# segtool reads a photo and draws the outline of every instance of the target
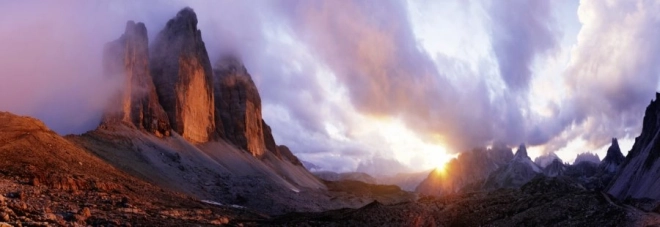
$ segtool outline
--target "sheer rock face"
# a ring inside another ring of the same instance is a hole
[[[660,93],[656,93],[656,101],[652,101],[646,110],[643,122],[643,126],[641,134],[635,139],[635,143],[622,164],[609,187],[607,192],[621,199],[630,197],[635,198],[647,198],[660,200],[660,169]]]
[[[259,94],[255,85],[247,71],[241,62],[234,57],[228,56],[220,59],[214,71],[214,82],[216,125],[221,126],[217,128],[218,135],[234,144],[240,148],[246,150],[256,157],[261,157],[264,153],[266,149],[266,144],[264,138],[264,130],[261,113],[261,100]],[[275,141],[268,145],[272,147]]]
[[[105,45],[103,60],[105,74],[109,76],[121,76],[124,82],[116,98],[109,108],[108,112],[104,117],[103,122],[120,121],[130,123],[138,128],[145,130],[158,136],[169,136],[170,132],[170,124],[166,113],[160,105],[149,69],[149,63],[148,40],[146,26],[142,23],[136,23],[129,21],[126,26],[125,33],[118,39]]]
[[[213,102],[212,71],[210,61],[201,35],[201,31],[197,29],[197,16],[191,8],[184,8],[172,19],[168,21],[165,27],[157,36],[151,49],[151,71],[159,100],[168,116],[171,127],[185,139],[194,143],[200,143],[210,141],[215,130],[215,126]]]

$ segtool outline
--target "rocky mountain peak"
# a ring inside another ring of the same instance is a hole
[[[553,159],[553,161],[547,166],[543,169],[543,173],[547,176],[554,177],[563,175],[566,169],[566,167],[562,162],[561,160],[557,158],[558,159]]]
[[[103,62],[105,76],[120,77],[124,82],[114,100],[109,107],[102,124],[107,126],[109,122],[120,121],[128,123],[138,128],[145,130],[158,136],[168,136],[170,133],[170,126],[168,118],[159,101],[149,68],[149,62],[148,39],[146,27],[143,23],[136,23],[132,21],[128,21],[126,25],[125,32],[120,38],[107,44],[104,49]]]
[[[552,153],[548,153],[544,155],[539,156],[534,159],[534,162],[538,165],[543,168],[551,164],[555,159],[559,159],[561,162],[561,160],[553,151]]]
[[[525,144],[523,144],[525,143],[521,144],[516,152],[515,156],[514,154],[514,159],[531,159],[528,155]]]
[[[625,161],[625,157],[622,153],[620,149],[616,138],[614,138],[613,137],[611,146],[608,148],[606,157],[603,159],[603,163],[619,165]]]
[[[167,113],[172,128],[185,139],[194,143],[202,143],[210,140],[215,131],[215,121],[214,100],[212,81],[212,68],[201,34],[197,27],[197,18],[193,10],[189,8],[183,8],[175,17],[171,19],[157,36],[151,49],[151,70],[160,102]]]

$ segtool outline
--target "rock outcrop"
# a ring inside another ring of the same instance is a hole
[[[621,164],[625,161],[625,157],[622,153],[618,144],[617,138],[613,138],[611,146],[608,148],[606,156],[602,161],[600,165],[600,168],[604,171],[611,173],[616,173],[618,170]]]
[[[646,108],[641,135],[636,138],[633,146],[608,189],[609,193],[621,199],[632,197],[633,198],[647,198],[660,200],[660,169],[660,93],[656,93],[656,99]]]
[[[510,148],[501,145],[496,146],[491,149],[475,149],[469,152],[463,152],[456,158],[447,163],[444,169],[437,169],[431,172],[426,179],[419,184],[415,190],[417,192],[428,195],[435,195],[437,196],[450,194],[458,192],[462,190],[479,190],[483,182],[492,172],[505,165],[513,158],[513,154]]]
[[[264,130],[261,113],[261,100],[259,94],[255,85],[246,69],[238,59],[232,56],[225,56],[220,59],[216,65],[214,72],[215,105],[216,123],[218,126],[217,131],[220,136],[242,149],[246,150],[256,157],[261,157],[264,153],[266,149],[266,144],[264,138]],[[271,144],[267,144],[272,148],[274,143],[274,139]]]
[[[282,155],[278,148],[277,144],[276,143],[272,134],[272,131],[269,125],[267,125],[265,121],[262,120],[263,134],[265,144],[265,148],[269,151],[275,154],[278,158],[282,159]]]
[[[108,108],[103,120],[103,124],[119,121],[130,123],[139,128],[145,130],[158,136],[169,136],[170,132],[170,126],[168,118],[165,112],[159,102],[149,69],[149,62],[148,39],[146,27],[143,23],[136,23],[130,20],[126,26],[125,33],[118,39],[105,45],[103,60],[104,72],[107,76],[120,77],[124,82],[116,97]]]
[[[168,116],[172,129],[178,133],[185,139],[194,143],[206,142],[210,140],[215,131],[215,117],[212,81],[212,70],[209,58],[201,35],[201,31],[197,29],[197,16],[191,8],[184,8],[172,19],[168,21],[165,27],[157,36],[151,49],[151,71],[158,96],[161,104]]]
[[[298,157],[293,154],[287,146],[283,145],[276,146],[279,153],[280,153],[282,157],[290,162],[295,165],[302,166],[303,166],[302,162],[298,159]]]

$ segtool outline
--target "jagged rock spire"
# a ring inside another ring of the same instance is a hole
[[[108,76],[119,76],[124,82],[119,90],[115,99],[109,107],[102,124],[107,125],[108,122],[119,121],[130,123],[138,128],[145,130],[159,136],[169,136],[170,132],[170,126],[168,118],[165,112],[159,102],[149,69],[149,62],[148,39],[146,27],[143,23],[136,23],[132,21],[128,21],[126,25],[125,32],[119,39],[105,45],[103,59],[104,73]]]
[[[603,160],[601,164],[601,169],[611,173],[615,173],[619,168],[621,164],[625,161],[625,158],[620,149],[616,138],[614,138],[613,137],[611,146],[608,148],[606,157]]]
[[[625,158],[620,149],[618,142],[616,138],[614,138],[613,137],[611,146],[608,148],[606,158],[605,156],[604,161],[606,160],[610,162],[614,162],[618,164],[622,163],[625,159]]]

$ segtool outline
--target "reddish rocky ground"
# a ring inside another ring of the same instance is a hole
[[[26,117],[20,117],[7,113],[0,113],[0,198],[0,221],[12,225],[19,226],[120,225],[176,226],[195,225],[210,225],[242,222],[239,220],[258,220],[264,217],[256,213],[229,207],[221,207],[203,203],[185,195],[165,190],[126,174],[116,169],[90,153],[76,146],[48,129],[38,120]]]

